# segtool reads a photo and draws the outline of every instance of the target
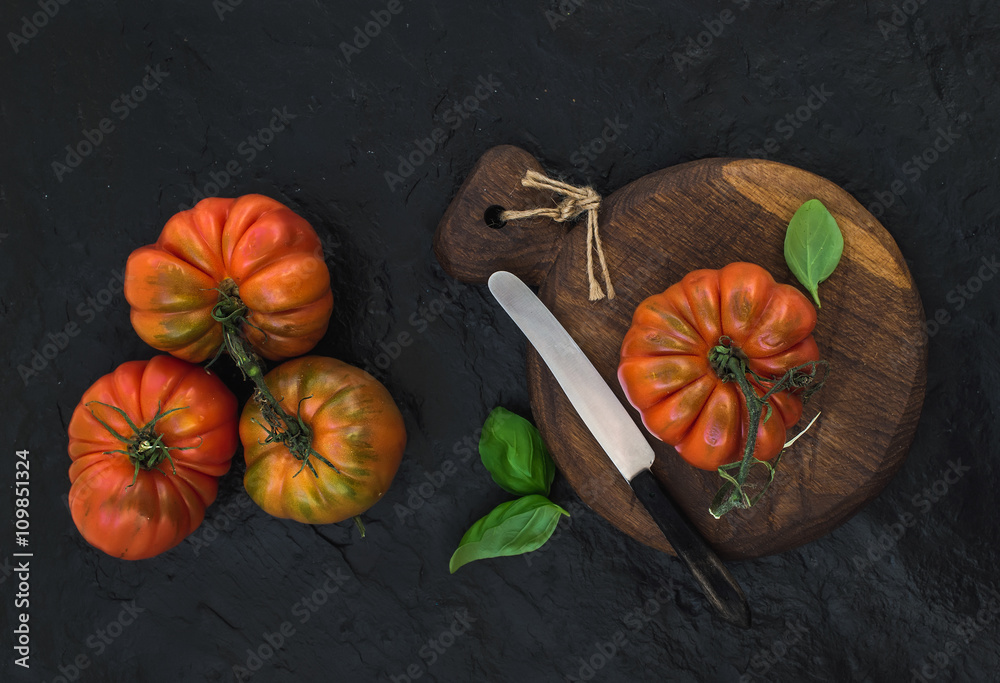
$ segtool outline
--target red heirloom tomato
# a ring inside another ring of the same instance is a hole
[[[237,447],[237,403],[234,396],[219,379],[202,368],[168,356],[158,356],[149,361],[128,361],[95,382],[84,394],[68,426],[71,486],[68,503],[75,524],[87,542],[112,556],[133,561],[154,556],[176,546],[202,522],[206,508],[217,496],[217,478],[227,472]]]
[[[334,523],[362,514],[385,494],[398,468],[407,441],[403,419],[389,392],[368,373],[335,359],[312,356],[287,361],[264,376],[265,383],[293,424],[287,426],[257,400],[247,402],[239,423],[247,468],[243,482],[250,496],[262,509],[273,516],[313,524]]]
[[[131,323],[141,338],[153,347],[194,363],[214,357],[224,341],[220,316],[241,324],[242,331],[259,354],[273,361],[308,353],[325,333],[333,306],[329,275],[318,236],[308,222],[277,201],[261,195],[246,195],[236,199],[206,198],[192,209],[175,214],[166,224],[157,242],[133,251],[126,265],[124,291],[131,308]]]
[[[818,348],[811,334],[816,322],[816,310],[804,295],[790,285],[778,284],[765,269],[751,263],[732,263],[719,270],[695,270],[665,291],[641,302],[634,315],[632,325],[622,344],[619,380],[631,404],[640,411],[644,424],[654,436],[672,445],[688,463],[709,471],[742,458],[749,422],[746,401],[735,381],[723,382],[709,360],[710,351],[721,344],[732,348],[732,353],[746,359],[748,368],[763,378],[779,377],[794,367],[819,359]],[[768,461],[780,452],[786,440],[786,430],[801,418],[802,402],[796,394],[781,390],[768,399],[774,413],[759,426],[754,457]],[[761,397],[765,392],[750,374],[750,384]]]

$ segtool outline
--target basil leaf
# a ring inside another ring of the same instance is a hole
[[[527,420],[501,407],[497,407],[490,414],[485,422],[479,444],[479,450],[482,461],[496,483],[505,490],[516,495],[542,494],[548,495],[555,472],[555,466],[538,430]]]
[[[840,261],[844,245],[843,236],[834,218],[822,203],[815,198],[804,203],[793,216],[787,228],[784,244],[785,259],[794,275],[811,294],[818,308],[821,308],[818,292],[818,285],[830,276]]]
[[[495,557],[517,555],[533,551],[542,546],[552,535],[562,515],[569,516],[568,512],[540,495],[530,495],[500,505],[487,515],[479,520],[465,533],[450,561],[449,567],[451,574],[465,564],[477,560]]]

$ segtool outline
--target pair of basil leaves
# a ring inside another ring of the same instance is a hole
[[[508,492],[522,497],[499,505],[490,513],[473,524],[462,538],[450,561],[450,573],[469,562],[488,558],[523,554],[538,549],[551,537],[561,516],[570,516],[565,510],[547,499],[555,472],[554,463],[537,429],[523,418],[501,407],[496,407],[484,423],[479,449],[482,461],[496,483]]]

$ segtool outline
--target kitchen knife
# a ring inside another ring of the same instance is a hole
[[[660,528],[680,559],[684,561],[703,591],[708,601],[725,621],[748,629],[751,621],[749,606],[742,589],[719,558],[679,510],[650,471],[655,455],[651,447],[624,407],[576,342],[527,285],[511,273],[499,270],[490,277],[488,283],[491,292],[535,348],[588,428]]]

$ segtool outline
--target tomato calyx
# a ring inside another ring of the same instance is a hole
[[[710,349],[708,356],[709,364],[723,382],[736,381],[739,376],[745,376],[749,370],[747,364],[748,357],[742,350],[732,344],[732,340],[727,336],[721,336],[717,345]]]
[[[115,411],[125,420],[132,432],[131,437],[120,434],[90,409],[91,415],[117,439],[126,444],[127,448],[105,451],[105,454],[118,453],[126,455],[135,467],[133,481],[125,488],[130,488],[135,485],[139,471],[155,470],[167,475],[159,466],[165,459],[170,463],[173,474],[177,474],[175,465],[170,454],[170,450],[189,450],[198,446],[179,447],[163,444],[163,436],[156,431],[155,426],[158,421],[169,414],[187,408],[187,406],[172,409],[164,412],[158,403],[156,415],[145,425],[139,428],[123,409],[98,401],[91,401],[86,404],[87,407],[95,403]]]
[[[780,377],[765,378],[759,375],[749,368],[747,356],[736,346],[728,336],[721,336],[717,345],[711,348],[708,354],[709,364],[723,383],[735,381],[744,397],[748,414],[747,438],[743,458],[739,461],[720,466],[718,471],[723,483],[710,504],[709,511],[717,520],[734,508],[750,508],[763,496],[772,482],[783,451],[776,456],[773,463],[757,459],[754,455],[759,427],[762,419],[766,422],[771,417],[772,406],[768,399],[780,391],[800,391],[803,404],[822,387],[829,373],[829,363],[823,360],[811,361],[790,369]],[[745,489],[758,486],[747,482],[747,478],[754,465],[762,465],[767,470],[767,480],[760,487],[760,491],[751,498]],[[748,379],[748,374],[759,385],[767,390],[761,397]],[[729,473],[736,469],[735,477]]]
[[[306,466],[315,477],[319,475],[309,458],[314,457],[333,469],[340,472],[333,464],[312,447],[312,431],[301,416],[301,404],[312,396],[303,397],[300,401],[294,419],[285,412],[265,384],[261,381],[253,398],[260,406],[266,425],[252,417],[252,421],[267,432],[267,436],[262,443],[281,443],[294,457],[303,463],[293,477],[298,476]]]
[[[219,299],[212,312],[212,318],[222,323],[236,319],[236,316],[245,317],[248,310],[248,308],[239,297],[239,291],[237,283],[231,278],[226,277],[220,284],[218,288],[216,288],[219,293]]]

